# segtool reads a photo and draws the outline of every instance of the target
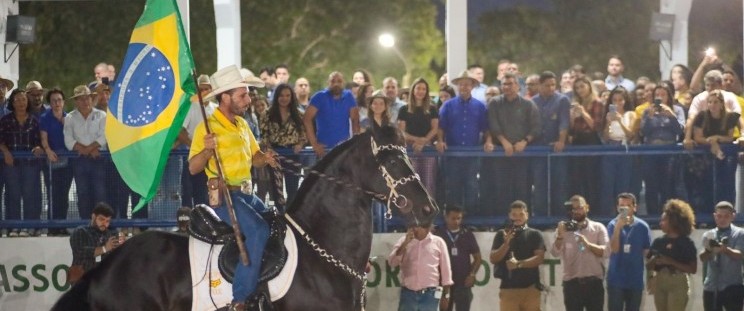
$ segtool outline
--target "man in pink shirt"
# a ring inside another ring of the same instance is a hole
[[[431,224],[421,224],[409,228],[405,236],[400,238],[393,248],[388,258],[390,266],[395,267],[400,266],[402,273],[402,285],[398,311],[436,311],[440,308],[447,308],[449,301],[449,295],[450,287],[453,283],[451,272],[449,255],[445,241],[441,238],[431,233]]]
[[[550,251],[551,255],[560,258],[563,269],[563,284],[564,304],[567,311],[601,311],[604,307],[604,280],[605,262],[609,256],[610,251],[608,246],[609,238],[605,226],[598,222],[593,221],[587,218],[589,207],[584,197],[575,194],[566,204],[572,222],[560,222],[556,231],[556,238]]]

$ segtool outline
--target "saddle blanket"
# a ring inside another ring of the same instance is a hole
[[[232,300],[232,285],[221,274],[218,267],[218,257],[224,245],[211,245],[189,236],[189,255],[192,283],[192,311],[199,311],[214,310],[228,305]],[[291,229],[287,228],[284,243],[287,250],[287,260],[279,275],[267,282],[272,302],[280,299],[288,292],[296,270],[298,261],[296,239]]]

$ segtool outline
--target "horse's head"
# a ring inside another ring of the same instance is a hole
[[[394,209],[399,209],[409,223],[431,223],[440,209],[431,197],[419,178],[407,156],[402,135],[396,128],[388,126],[374,128],[372,132],[371,148],[385,183],[386,189],[384,193],[388,196],[388,207]]]

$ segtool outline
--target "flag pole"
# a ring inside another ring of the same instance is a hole
[[[216,147],[214,153],[218,177],[221,182],[218,182],[219,191],[223,195],[228,211],[238,248],[240,253],[240,257],[242,264],[246,266],[250,264],[249,258],[237,220],[229,191],[226,184],[224,175],[222,167],[222,162]],[[208,122],[201,92],[198,89],[198,81],[196,68],[192,69],[192,77],[197,87],[197,94],[201,113],[207,134],[211,134],[212,132]]]

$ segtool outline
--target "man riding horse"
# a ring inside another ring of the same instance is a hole
[[[202,123],[196,128],[189,155],[189,170],[192,175],[206,170],[209,181],[209,188],[217,193],[214,197],[210,192],[210,204],[221,219],[231,223],[226,200],[211,200],[221,198],[221,187],[226,187],[233,205],[240,231],[245,235],[244,243],[249,257],[249,264],[239,262],[235,271],[233,286],[233,301],[229,310],[245,310],[258,301],[255,296],[260,270],[261,259],[269,233],[269,227],[261,215],[271,210],[252,192],[251,177],[251,166],[262,167],[266,165],[278,166],[272,152],[262,152],[246,121],[241,117],[246,111],[251,102],[246,84],[237,67],[233,65],[219,70],[210,77],[213,90],[204,100],[215,98],[219,105],[212,115],[207,118],[208,126],[212,132]]]

